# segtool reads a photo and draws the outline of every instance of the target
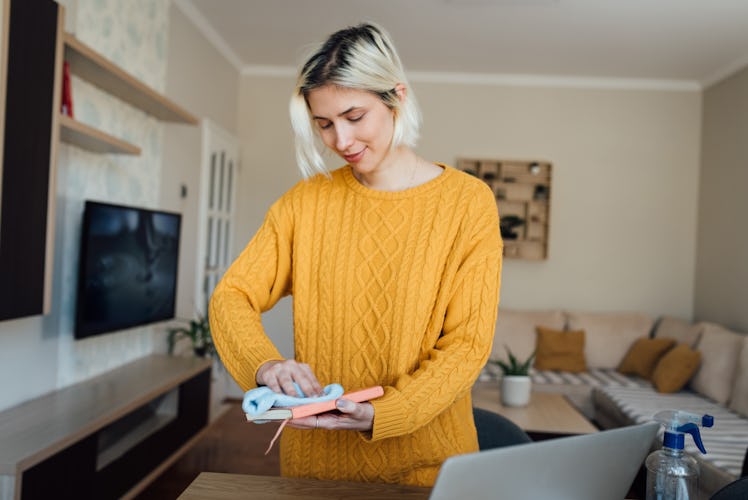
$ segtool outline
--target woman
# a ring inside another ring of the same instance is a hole
[[[348,391],[379,384],[386,388],[383,396],[368,403],[339,402],[339,411],[292,421],[281,441],[281,473],[289,476],[433,486],[440,464],[449,456],[478,450],[469,392],[490,352],[498,304],[502,247],[494,195],[482,181],[449,167],[422,159],[413,152],[421,116],[392,42],[382,28],[366,23],[332,34],[302,67],[290,105],[298,162],[306,180],[297,184],[271,207],[261,228],[227,272],[212,296],[210,315],[215,344],[226,367],[244,390],[260,385],[295,396],[294,381],[307,396],[320,393],[323,384],[340,383]],[[295,359],[284,359],[264,333],[259,316],[287,294],[293,294]],[[347,165],[328,173],[315,144],[316,136]]]

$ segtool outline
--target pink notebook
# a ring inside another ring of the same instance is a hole
[[[282,420],[300,418],[335,410],[337,399],[327,401],[305,404],[290,408],[272,408],[261,414],[253,416],[246,414],[247,421],[257,421]],[[358,403],[374,399],[383,395],[384,391],[381,385],[367,388],[343,394],[340,399],[346,399]]]

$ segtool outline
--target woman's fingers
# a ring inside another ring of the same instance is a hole
[[[374,409],[372,404],[367,402],[361,403],[356,403],[342,398],[336,401],[336,407],[341,413],[340,423],[349,427],[342,427],[351,429],[364,431],[373,429]]]
[[[341,398],[338,402],[338,412],[328,412],[313,416],[291,420],[288,425],[295,428],[306,429],[347,430],[366,431],[371,430],[373,425],[374,409],[370,403],[355,403]]]
[[[323,392],[323,388],[309,365],[305,363],[297,363],[300,370],[298,377],[296,381],[306,395],[311,396],[320,396]]]
[[[317,396],[322,394],[322,387],[309,365],[305,363],[300,363],[292,359],[283,361],[275,360],[266,362],[258,369],[257,376],[257,382],[268,387],[275,392],[280,392],[294,396],[301,396],[296,390],[294,383],[296,383],[306,396]]]
[[[319,423],[321,419],[320,416],[315,415],[312,416],[295,419],[289,421],[288,426],[296,428],[310,430],[318,428],[322,428]]]

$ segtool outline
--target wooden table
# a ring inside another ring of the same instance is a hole
[[[473,406],[500,414],[509,419],[530,434],[563,435],[572,435],[598,432],[597,428],[584,417],[562,394],[546,392],[532,392],[529,405],[525,407],[508,407],[501,404],[500,400],[499,385],[495,382],[477,382],[472,389]]]
[[[394,485],[292,478],[204,472],[198,476],[178,498],[182,500],[222,500],[245,499],[271,499],[275,500],[298,499],[349,499],[354,498],[364,500],[384,499],[389,500],[395,498],[427,500],[432,488]]]

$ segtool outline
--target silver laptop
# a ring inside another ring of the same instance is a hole
[[[430,500],[481,499],[542,500],[623,500],[650,450],[659,427],[658,423],[652,422],[596,433],[548,440],[450,457],[444,462],[430,496]]]

